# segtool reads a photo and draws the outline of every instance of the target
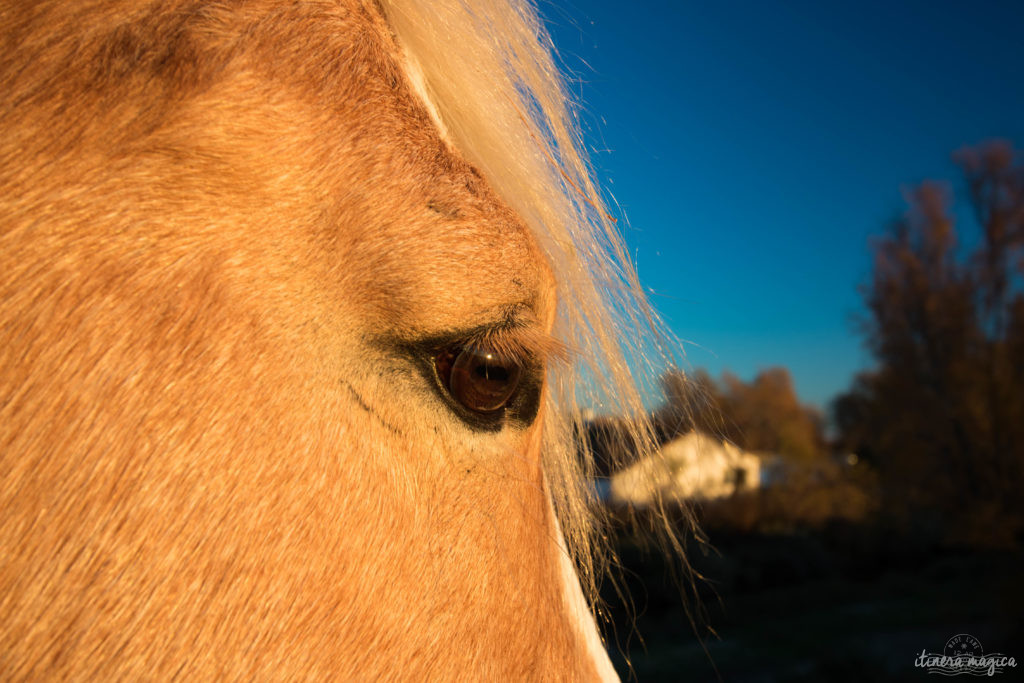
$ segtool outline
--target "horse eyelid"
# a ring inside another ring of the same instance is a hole
[[[533,324],[505,320],[496,323],[431,335],[410,341],[402,341],[389,337],[379,338],[378,345],[393,349],[403,349],[418,354],[432,355],[449,348],[478,346],[492,349],[508,359],[526,365],[545,365],[548,361],[567,362],[573,354],[570,348],[562,342]]]

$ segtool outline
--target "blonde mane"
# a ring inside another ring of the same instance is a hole
[[[573,352],[572,362],[553,365],[548,376],[552,394],[545,415],[544,466],[555,509],[588,599],[595,603],[599,581],[607,568],[601,510],[593,506],[588,482],[594,471],[593,455],[575,444],[584,408],[606,409],[631,418],[614,456],[649,453],[656,443],[643,401],[644,388],[652,386],[660,368],[678,363],[672,338],[650,306],[616,225],[607,208],[584,147],[574,101],[555,62],[554,45],[531,3],[502,0],[469,3],[464,0],[382,0],[383,8],[398,42],[406,54],[413,81],[451,145],[476,166],[504,200],[525,220],[544,250],[556,279],[558,311],[555,333]],[[667,524],[655,531],[679,551],[675,534]]]

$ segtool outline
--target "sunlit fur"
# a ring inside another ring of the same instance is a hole
[[[400,2],[36,2],[0,4],[0,336],[0,678],[22,678],[506,679],[588,679],[597,673],[562,588],[555,512],[589,598],[594,598],[596,528],[583,481],[591,464],[577,456],[570,440],[578,403],[601,403],[638,415],[643,408],[627,362],[646,353],[631,346],[653,323],[585,162],[546,38],[531,9],[518,3]],[[547,369],[537,419],[481,431],[455,414],[415,356],[425,339],[483,337]],[[649,440],[640,421],[631,439]]]
[[[571,435],[583,408],[632,417],[628,430],[618,434],[623,443],[609,454],[613,458],[648,453],[654,444],[642,397],[653,395],[659,370],[680,362],[678,347],[648,303],[614,221],[606,208],[583,147],[574,101],[554,62],[555,48],[529,3],[385,0],[384,7],[405,54],[412,61],[449,140],[475,165],[535,234],[554,273],[559,308],[554,334],[572,350],[574,363],[554,364],[548,377],[552,400],[546,405],[545,470],[568,544],[578,565],[588,597],[596,599],[596,582],[604,572],[600,525],[584,486],[593,468],[589,453],[578,459]],[[655,531],[668,546],[677,545],[672,530],[664,528]]]

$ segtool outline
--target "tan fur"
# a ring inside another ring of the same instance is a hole
[[[615,223],[605,208],[583,146],[573,98],[557,70],[551,41],[529,3],[515,0],[380,0],[408,64],[417,90],[431,102],[429,109],[448,139],[479,171],[532,231],[553,273],[558,309],[553,333],[571,352],[573,362],[553,365],[548,377],[549,397],[545,407],[544,468],[567,545],[579,569],[585,592],[593,603],[609,555],[602,547],[601,509],[594,509],[585,483],[593,465],[590,454],[579,455],[573,437],[584,409],[630,416],[618,454],[639,453],[643,458],[655,445],[643,398],[657,388],[657,378],[666,367],[680,364],[678,346],[650,308]],[[680,550],[671,525],[660,523],[656,532],[666,544]]]
[[[437,398],[394,344],[519,317],[528,330],[510,346],[542,349],[555,320],[555,282],[534,236],[470,165],[446,143],[403,77],[400,49],[377,6],[363,2],[232,3],[62,1],[5,3],[0,11],[5,42],[0,63],[0,656],[0,679],[342,679],[579,680],[593,675],[565,606],[558,578],[558,546],[541,464],[542,416],[528,428],[482,433],[469,430]]]

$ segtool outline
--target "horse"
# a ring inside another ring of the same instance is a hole
[[[594,616],[597,580],[607,566],[587,481],[592,458],[578,452],[572,434],[584,402],[643,412],[629,345],[651,330],[651,313],[583,151],[576,115],[547,33],[532,6],[518,0],[293,0],[4,1],[0,6],[0,388],[0,672],[4,679],[310,679],[615,680]]]

